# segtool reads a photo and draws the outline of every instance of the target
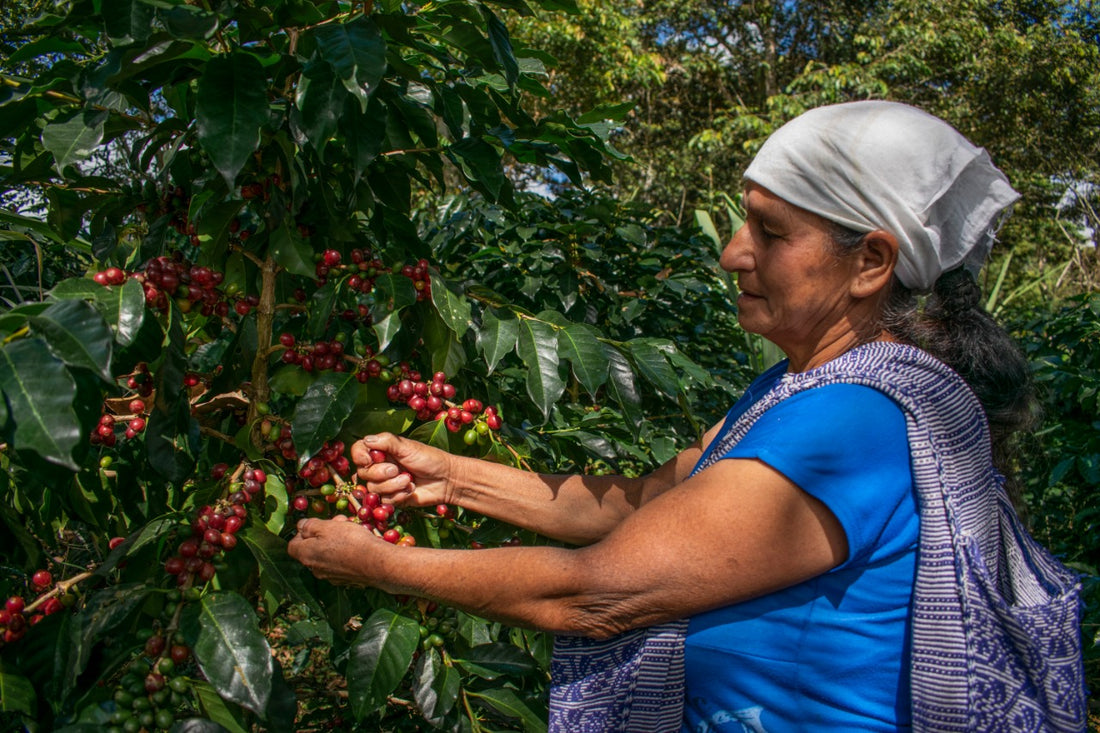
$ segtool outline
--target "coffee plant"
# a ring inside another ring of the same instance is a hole
[[[534,117],[524,110],[530,98],[547,98],[544,54],[511,42],[506,23],[511,14],[574,9],[569,0],[397,2],[71,0],[53,4],[0,35],[0,227],[6,283],[0,286],[0,426],[0,550],[0,716],[14,730],[544,730],[549,639],[418,599],[318,583],[284,549],[298,518],[343,516],[395,544],[472,549],[545,540],[455,507],[394,509],[356,483],[347,447],[365,433],[388,430],[461,453],[538,470],[643,471],[666,459],[720,415],[745,363],[731,320],[709,320],[726,307],[710,240],[653,226],[646,212],[570,188],[607,180],[611,125],[623,109]],[[533,169],[562,190],[554,202],[515,189],[514,176]]]
[[[1031,526],[1037,538],[1082,575],[1085,601],[1083,635],[1087,679],[1092,689],[1100,676],[1100,418],[1100,297],[1095,294],[1068,299],[1064,302],[1028,308],[1015,313],[1011,325],[1032,365],[1040,405],[1039,424],[1034,434],[1021,447],[1019,464]]]

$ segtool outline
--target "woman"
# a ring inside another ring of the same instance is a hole
[[[289,551],[321,578],[429,597],[499,621],[558,633],[550,721],[559,730],[899,730],[1082,729],[1085,716],[1074,612],[1055,623],[1034,613],[1054,595],[1060,611],[1075,606],[1076,581],[1063,570],[1017,530],[995,467],[1009,434],[1027,418],[1026,366],[1006,335],[980,310],[971,271],[985,261],[999,217],[1017,196],[987,157],[944,122],[908,106],[866,101],[815,109],[787,124],[768,140],[745,174],[745,222],[721,254],[721,267],[737,275],[739,323],[779,345],[788,358],[754,382],[720,426],[644,479],[538,475],[445,453],[393,435],[367,436],[352,449],[362,480],[392,501],[415,506],[453,503],[579,546],[575,549],[524,547],[472,552],[393,547],[347,522],[304,520]],[[1015,604],[1029,606],[1025,638],[1061,639],[1056,666],[1034,671],[1005,629],[1022,622],[997,616]],[[383,450],[416,478],[413,484],[391,463],[371,464],[370,449]],[[921,345],[967,378],[979,404],[955,373],[913,345]],[[918,312],[914,295],[932,290],[927,307]]]

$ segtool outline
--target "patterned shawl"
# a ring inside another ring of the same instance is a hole
[[[913,477],[920,505],[920,543],[912,609],[912,706],[914,731],[970,731],[1085,731],[1086,697],[1080,635],[1080,580],[1030,537],[1010,505],[1001,477],[991,465],[988,427],[980,404],[958,375],[920,349],[895,343],[875,343],[862,346],[815,370],[784,374],[774,387],[721,433],[694,471],[702,470],[723,456],[767,409],[801,390],[838,382],[867,385],[893,398],[906,414]],[[686,619],[628,632],[609,640],[558,636],[551,667],[550,730],[555,733],[658,733],[681,730],[684,691],[683,644]]]

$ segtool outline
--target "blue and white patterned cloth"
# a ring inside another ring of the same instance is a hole
[[[991,465],[988,427],[980,403],[957,374],[921,350],[897,343],[873,343],[858,348],[814,370],[784,374],[772,390],[751,406],[719,440],[723,442],[695,470],[703,470],[737,442],[766,410],[801,390],[840,382],[872,386],[895,400],[906,413],[913,477],[921,505],[920,547],[913,602],[912,672],[913,730],[941,733],[1007,731],[1085,731],[1086,696],[1080,634],[1080,580],[1027,534],[1005,494],[1002,478]],[[598,641],[580,637],[557,637],[551,666],[550,729],[553,733],[661,733],[681,730],[684,691],[683,640],[688,621],[680,620]]]

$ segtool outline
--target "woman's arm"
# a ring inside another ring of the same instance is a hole
[[[620,522],[604,540],[583,548],[515,547],[486,550],[440,550],[390,545],[351,522],[304,520],[289,552],[320,577],[339,583],[376,586],[391,592],[424,596],[501,622],[567,634],[606,637],[629,628],[650,625],[763,595],[819,575],[843,561],[848,554],[844,530],[826,507],[773,469],[756,460],[726,459],[645,503]]]
[[[352,459],[359,467],[358,474],[369,489],[396,503],[418,506],[431,506],[441,503],[454,504],[536,532],[544,536],[579,545],[588,544],[604,537],[629,514],[687,478],[702,452],[702,448],[717,431],[717,425],[698,441],[652,473],[638,479],[630,479],[619,476],[590,476],[537,474],[487,461],[453,455],[418,442],[388,434],[368,436],[352,445]],[[375,463],[370,457],[370,450],[380,450],[397,463]]]

